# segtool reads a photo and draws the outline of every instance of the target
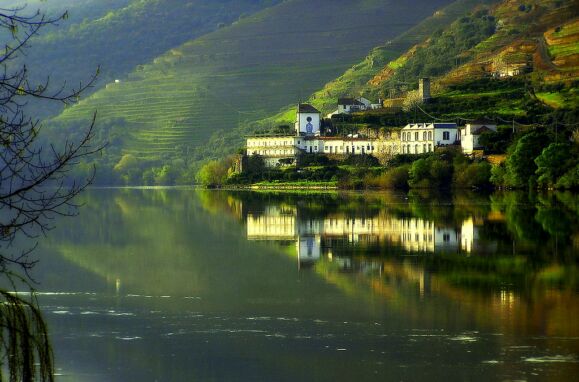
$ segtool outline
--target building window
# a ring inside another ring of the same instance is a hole
[[[415,139],[413,140],[418,141],[419,139],[419,132],[415,132],[415,138],[414,136]]]
[[[428,140],[432,140],[432,131],[429,131],[428,134]]]
[[[427,132],[423,132],[423,140],[427,140]]]
[[[446,131],[444,131],[443,134],[443,140],[449,140],[450,138],[450,132]]]

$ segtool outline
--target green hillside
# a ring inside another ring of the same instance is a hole
[[[39,9],[51,16],[68,9],[69,18],[60,22],[57,27],[46,27],[41,30],[41,34],[31,41],[30,48],[22,58],[29,70],[31,80],[42,81],[49,75],[55,88],[65,83],[75,87],[80,81],[86,81],[100,65],[100,75],[92,91],[98,90],[107,83],[116,79],[125,79],[127,74],[140,64],[148,62],[159,55],[194,38],[210,32],[280,1],[281,0],[192,0],[188,1],[176,0],[82,0],[77,2],[45,1],[30,3],[23,13],[31,13]],[[39,112],[36,104],[35,113]]]
[[[372,49],[368,55],[362,60],[331,81],[320,87],[308,97],[308,101],[324,113],[330,113],[336,109],[337,98],[344,95],[364,95],[375,101],[380,97],[385,98],[381,91],[388,86],[376,86],[371,82],[387,68],[400,68],[404,66],[408,50],[413,51],[418,44],[422,44],[434,34],[446,29],[457,19],[465,16],[474,10],[482,6],[495,4],[500,0],[458,0],[439,10],[432,15],[404,33]],[[234,131],[229,131],[225,134],[215,134],[201,152],[203,157],[218,158],[232,152],[232,147],[243,147],[243,135],[255,131],[268,131],[273,126],[293,123],[295,108],[291,103],[273,116],[262,120],[249,122],[244,124]]]
[[[103,172],[114,171],[104,175],[109,180],[121,175],[128,183],[141,183],[151,168],[158,174],[160,168],[170,172],[171,168],[195,168],[207,155],[202,149],[210,137],[235,128],[242,122],[270,115],[285,105],[306,97],[359,61],[373,47],[394,38],[431,14],[448,0],[419,0],[419,6],[387,0],[359,1],[320,1],[315,8],[306,0],[289,0],[173,49],[148,64],[139,66],[119,83],[113,83],[67,110],[54,120],[54,125],[78,127],[85,125],[94,111],[98,109],[100,137],[110,143],[100,163]],[[236,146],[232,143],[226,143],[229,150]]]
[[[548,112],[540,103],[558,108],[576,108],[579,101],[576,86],[579,75],[579,20],[579,9],[572,4],[555,0],[532,0],[523,5],[510,1],[460,1],[452,5],[387,45],[375,49],[361,62],[311,96],[309,101],[325,113],[335,110],[337,98],[345,94],[356,96],[362,95],[375,100],[379,98],[388,99],[394,90],[394,97],[401,97],[385,104],[401,105],[406,93],[416,87],[419,77],[430,77],[433,82],[434,102],[423,107],[435,116],[452,120],[482,115],[516,118],[529,122],[534,118],[532,114]],[[293,119],[293,109],[291,105],[283,112],[256,125],[258,129],[267,130],[268,126],[287,123]],[[390,111],[368,113],[366,120],[387,120]],[[411,117],[432,120],[432,114],[421,114]],[[414,37],[414,44],[404,44],[409,35]],[[391,45],[404,46],[397,52],[392,50]],[[514,70],[520,71],[520,75],[513,76],[507,73]],[[492,81],[493,76],[505,77]],[[432,33],[420,33],[421,29]]]
[[[88,21],[99,17],[111,11],[125,6],[133,0],[0,0],[0,8],[6,9],[17,8],[23,8],[24,12],[30,14],[40,10],[50,15],[62,14],[67,10],[70,14],[69,24],[81,22],[85,19]]]

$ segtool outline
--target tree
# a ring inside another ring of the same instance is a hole
[[[407,93],[403,103],[403,110],[406,112],[416,112],[424,102],[421,95],[418,90],[414,90]]]
[[[28,282],[28,272],[36,262],[29,257],[35,245],[23,250],[15,248],[15,240],[20,237],[34,240],[52,228],[51,219],[57,215],[75,215],[77,206],[73,200],[92,180],[94,169],[88,178],[78,182],[69,179],[68,172],[83,157],[96,152],[100,149],[91,146],[90,142],[93,135],[94,118],[84,135],[78,141],[50,142],[44,133],[39,122],[27,113],[26,105],[32,101],[53,101],[67,104],[76,101],[81,93],[95,81],[96,74],[84,85],[68,90],[64,86],[53,88],[48,77],[43,83],[33,83],[26,65],[22,64],[22,56],[30,41],[44,27],[55,24],[67,18],[66,13],[52,19],[39,12],[27,15],[24,7],[9,9],[0,9],[0,35],[6,39],[0,58],[0,270],[14,284],[14,278]],[[53,363],[46,328],[34,298],[29,301],[6,291],[0,291],[0,379],[4,380],[3,375],[7,366],[10,381],[53,380]],[[24,272],[26,276],[18,276],[12,269],[13,265]]]
[[[542,187],[554,187],[563,175],[572,168],[579,164],[577,152],[571,143],[551,143],[534,161],[537,166],[536,172],[538,185]]]
[[[504,182],[507,187],[520,188],[526,187],[532,184],[535,178],[535,174],[537,167],[534,159],[542,152],[543,148],[549,144],[549,138],[544,133],[533,131],[524,136],[511,146],[509,155],[506,161],[506,171],[504,175]]]
[[[219,161],[215,160],[210,161],[203,165],[197,174],[197,181],[201,183],[203,186],[213,188],[220,187],[226,182],[229,175],[229,170],[233,164],[233,157],[229,157],[224,160]]]

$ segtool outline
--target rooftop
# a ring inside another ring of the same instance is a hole
[[[361,106],[365,105],[363,103],[356,99],[347,97],[343,97],[338,99],[338,105],[352,105]]]
[[[404,127],[404,129],[421,128],[436,128],[434,129],[441,128],[457,128],[457,123],[445,122],[443,123],[411,123]]]
[[[301,113],[315,113],[320,114],[320,111],[316,109],[316,108],[309,104],[300,103],[298,106],[298,112]]]

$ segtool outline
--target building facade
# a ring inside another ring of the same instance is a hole
[[[320,133],[321,124],[320,111],[308,104],[304,104],[300,103],[297,109],[295,126],[296,136],[306,136],[319,135]]]
[[[322,154],[332,157],[369,154],[374,156],[384,163],[393,157],[400,154],[420,154],[434,152],[436,148],[441,147],[460,144],[464,153],[469,154],[480,147],[478,139],[483,131],[497,131],[497,125],[489,121],[474,121],[459,129],[456,123],[417,123],[409,124],[400,130],[390,132],[374,137],[361,137],[356,134],[345,137],[327,136],[321,136],[321,114],[317,109],[308,104],[299,104],[296,114],[295,129],[295,135],[275,135],[247,137],[246,156],[258,155],[262,156],[267,167],[278,167],[295,165],[299,154]]]
[[[419,154],[433,152],[436,147],[446,146],[455,144],[459,141],[458,130],[456,123],[418,123],[406,125],[402,130],[400,137],[401,154]]]
[[[497,126],[492,121],[482,120],[470,122],[465,127],[460,129],[460,140],[463,153],[468,154],[472,154],[475,150],[484,148],[479,143],[480,135],[485,132],[490,131],[497,132]]]

